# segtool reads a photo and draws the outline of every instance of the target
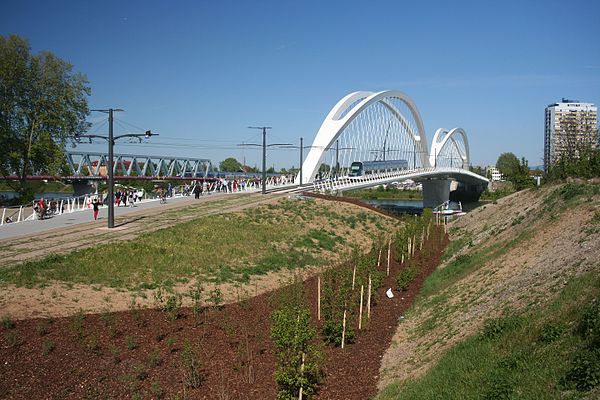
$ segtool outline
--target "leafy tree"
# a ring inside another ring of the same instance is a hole
[[[480,166],[470,166],[469,169],[470,171],[480,175],[482,176],[486,176],[486,169]]]
[[[512,181],[512,178],[518,174],[520,164],[518,158],[513,153],[509,152],[507,153],[502,153],[499,157],[496,163],[496,167],[503,175],[507,180]]]
[[[556,181],[571,177],[587,178],[600,177],[600,149],[588,149],[581,152],[580,157],[574,158],[561,157],[554,165],[549,167],[546,178],[550,181]]]
[[[7,36],[0,36],[0,149],[0,173],[4,176],[15,175],[19,178],[15,188],[22,200],[31,200],[33,193],[26,180],[27,176],[35,173],[52,175],[58,173],[64,161],[64,148],[68,137],[85,131],[88,126],[85,119],[89,113],[87,101],[90,91],[86,77],[72,71],[73,65],[44,50],[36,55],[32,54],[27,40],[15,35]]]
[[[534,184],[532,177],[530,176],[528,162],[523,156],[520,163],[516,173],[511,180],[517,191],[524,189],[528,187],[532,187]]]
[[[219,166],[221,171],[226,172],[238,172],[242,171],[242,164],[236,159],[232,157],[230,157],[220,162]]]

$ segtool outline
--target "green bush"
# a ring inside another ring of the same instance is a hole
[[[600,385],[600,349],[589,350],[585,349],[576,353],[576,354],[570,368],[565,377],[564,384],[567,387],[573,387],[580,391],[587,391],[599,385]]]
[[[397,282],[398,289],[403,291],[407,290],[410,285],[416,277],[418,273],[418,269],[414,266],[409,266],[400,271],[396,279],[396,284]]]
[[[499,339],[501,337],[506,334],[514,331],[522,325],[523,321],[521,317],[517,316],[507,316],[499,318],[487,320],[484,326],[482,336],[484,339],[493,340]]]
[[[326,320],[323,325],[322,332],[326,343],[335,345],[336,346],[341,346],[342,339],[343,321]],[[353,329],[347,321],[346,327],[345,338],[345,344],[349,344],[354,343],[355,339],[355,333]]]
[[[589,341],[591,346],[595,348],[600,348],[600,303],[599,299],[594,299],[586,309],[578,326],[578,333],[585,339]]]
[[[550,343],[555,341],[560,338],[564,331],[564,327],[555,323],[546,323],[542,328],[540,335],[539,340],[544,343]]]
[[[6,329],[11,329],[15,327],[15,323],[14,322],[10,316],[2,316],[1,320],[2,326]]]
[[[312,344],[316,333],[310,322],[310,313],[305,307],[297,303],[297,297],[293,293],[291,298],[294,304],[285,304],[272,314],[272,325],[271,336],[277,348],[277,355],[278,361],[275,375],[275,379],[278,386],[278,399],[297,399],[301,388],[304,396],[309,397],[314,394],[323,376],[321,365],[321,354]]]
[[[577,327],[576,333],[582,337],[585,342],[585,346],[576,353],[573,359],[569,370],[563,380],[563,385],[567,387],[573,387],[580,391],[586,391],[600,385],[600,298],[595,298],[588,306],[584,312]]]

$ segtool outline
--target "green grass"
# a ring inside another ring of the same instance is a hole
[[[581,323],[586,306],[595,301],[600,301],[600,275],[595,271],[571,280],[553,302],[537,309],[508,315],[487,322],[481,332],[467,339],[450,349],[428,373],[419,379],[393,383],[378,396],[377,400],[398,399],[573,399],[586,397],[586,392],[579,392],[564,382],[572,366],[586,349],[584,340],[577,332],[577,328]],[[592,396],[599,393],[597,389]]]
[[[12,283],[18,286],[43,286],[53,281],[58,281],[70,284],[80,283],[132,289],[151,289],[161,286],[168,288],[178,282],[185,282],[192,278],[216,282],[248,282],[250,275],[259,275],[285,268],[299,268],[309,265],[322,265],[325,261],[322,254],[335,251],[347,241],[330,229],[307,229],[299,216],[308,221],[323,216],[333,221],[344,221],[349,218],[314,202],[284,200],[278,203],[263,207],[256,207],[243,213],[206,216],[185,222],[157,231],[141,235],[134,240],[105,244],[63,255],[54,255],[38,260],[7,267],[0,270],[0,284]],[[356,220],[367,220],[361,214]]]

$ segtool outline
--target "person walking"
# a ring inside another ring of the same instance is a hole
[[[97,197],[92,201],[93,211],[93,215],[96,222],[98,215],[100,203]]]

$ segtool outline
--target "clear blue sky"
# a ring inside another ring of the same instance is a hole
[[[236,143],[260,141],[260,133],[245,128],[249,125],[270,125],[269,141],[298,143],[300,136],[311,142],[325,116],[340,97],[357,90],[399,89],[413,98],[422,115],[429,141],[438,127],[463,127],[469,135],[473,165],[494,164],[500,153],[509,151],[528,159],[531,166],[542,164],[544,107],[565,97],[600,104],[600,0],[582,0],[572,3],[561,1],[263,1],[22,1],[5,1],[0,16],[0,35],[17,34],[29,39],[33,51],[49,50],[73,64],[76,71],[87,74],[92,90],[90,108],[125,108],[118,118],[117,133],[150,129],[161,134],[151,145],[117,146],[116,152],[195,156],[219,161],[228,156],[245,157],[248,165],[260,165],[260,151],[236,148]],[[272,150],[268,162],[278,168],[299,165],[296,151]],[[91,115],[92,123],[105,119],[104,115]],[[106,125],[94,128],[100,133],[106,132]]]

